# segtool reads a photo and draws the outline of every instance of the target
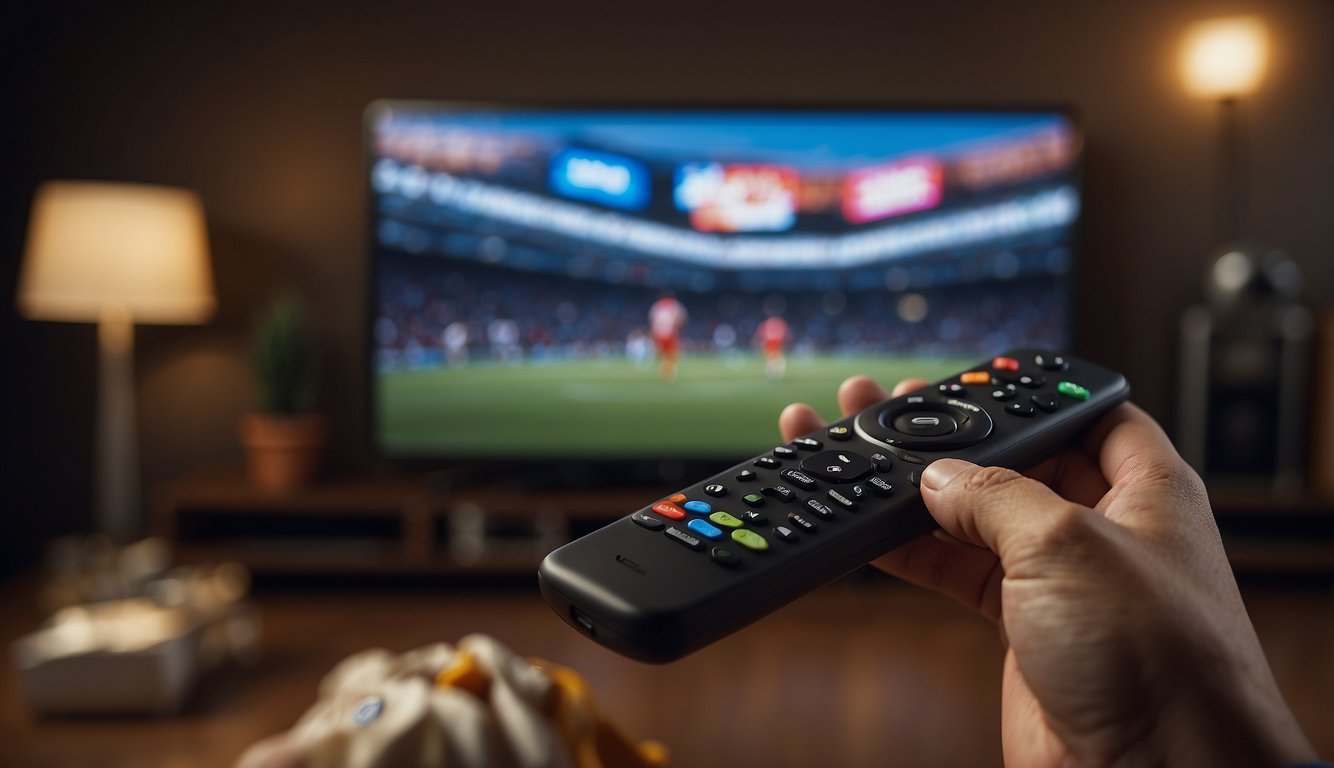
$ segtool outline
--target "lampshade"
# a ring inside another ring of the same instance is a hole
[[[198,196],[188,190],[136,184],[61,181],[42,184],[35,197],[18,291],[19,310],[28,318],[64,321],[96,321],[109,312],[123,315],[137,323],[196,323],[208,319],[215,306],[203,212]]]
[[[1193,95],[1203,98],[1224,99],[1244,96],[1254,91],[1263,75],[1268,56],[1268,37],[1263,20],[1254,16],[1240,16],[1198,22],[1187,29],[1182,48],[1181,72],[1186,89]]]

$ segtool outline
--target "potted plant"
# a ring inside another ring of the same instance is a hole
[[[261,389],[262,411],[243,416],[240,428],[241,439],[246,449],[248,471],[251,483],[262,489],[277,492],[288,492],[307,485],[315,475],[327,436],[327,426],[324,417],[313,412],[318,376],[318,352],[302,305],[294,296],[284,296],[273,301],[261,316],[255,330],[251,351],[253,368]]]

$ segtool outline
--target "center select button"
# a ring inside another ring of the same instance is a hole
[[[958,424],[950,415],[937,411],[916,410],[900,414],[893,421],[893,427],[898,431],[904,434],[922,437],[936,437],[951,434],[957,430]]]

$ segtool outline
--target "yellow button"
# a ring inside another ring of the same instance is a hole
[[[738,529],[732,531],[731,536],[732,540],[754,551],[766,551],[769,547],[769,543],[760,534],[748,529]]]
[[[736,517],[724,511],[719,511],[714,513],[708,518],[715,524],[729,528],[738,528],[742,526],[742,521]]]

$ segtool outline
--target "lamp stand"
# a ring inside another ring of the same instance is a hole
[[[96,488],[96,527],[117,542],[126,543],[139,534],[138,471],[135,395],[133,373],[133,323],[130,313],[121,307],[103,310],[98,324],[99,378],[98,424],[95,456]]]
[[[1248,178],[1244,142],[1244,128],[1240,100],[1237,96],[1219,100],[1220,128],[1220,163],[1222,171],[1222,193],[1220,197],[1219,227],[1222,241],[1226,243],[1248,234],[1245,212],[1248,195]]]

